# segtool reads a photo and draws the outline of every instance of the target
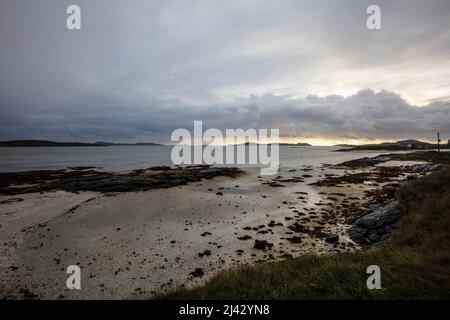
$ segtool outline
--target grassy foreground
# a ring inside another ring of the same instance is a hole
[[[265,263],[255,266],[224,272],[215,277],[204,286],[189,290],[183,289],[159,298],[164,299],[450,299],[450,167],[448,166],[428,176],[414,181],[397,191],[397,198],[408,213],[404,220],[401,228],[390,243],[377,249],[354,253],[338,254],[330,256],[307,256],[280,262]],[[381,290],[368,290],[366,284],[367,277],[366,270],[368,266],[376,264],[381,267]]]

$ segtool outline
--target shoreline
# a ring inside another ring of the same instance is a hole
[[[56,208],[46,208],[50,219],[37,222],[25,230],[17,231],[15,243],[8,247],[10,260],[2,263],[1,293],[8,298],[28,298],[18,291],[30,292],[40,298],[74,298],[86,297],[109,298],[146,298],[182,287],[197,287],[221,272],[269,261],[288,260],[308,254],[328,255],[339,252],[354,252],[361,247],[347,236],[347,231],[352,221],[368,210],[362,210],[363,199],[379,199],[383,196],[377,192],[383,185],[361,184],[360,180],[354,180],[352,175],[358,174],[366,179],[373,178],[366,170],[351,168],[343,169],[338,166],[326,165],[315,168],[283,169],[277,177],[265,178],[249,172],[243,174],[223,168],[205,172],[218,174],[204,181],[197,175],[190,175],[196,179],[186,184],[137,192],[133,188],[126,192],[61,191],[24,194],[24,200],[13,200],[0,206],[1,213],[13,216],[19,212],[39,211],[39,197],[47,205],[52,203]],[[85,292],[77,295],[61,287],[65,274],[62,267],[69,262],[81,264],[90,278]],[[40,270],[56,280],[54,288],[49,288],[47,279],[30,276],[30,266],[34,272]],[[132,173],[127,179],[151,172],[151,176],[174,170],[159,166],[158,170],[146,170]],[[0,196],[0,201],[22,197],[15,188],[14,195]],[[50,182],[52,186],[74,186],[70,179],[71,183]],[[336,183],[340,172],[343,177],[343,185]],[[210,211],[210,216],[198,211],[199,203],[204,211]],[[38,252],[49,259],[36,260]],[[34,284],[35,289],[24,286],[23,279],[29,284]],[[315,185],[320,181],[325,181],[324,185]],[[84,168],[84,174],[93,168]],[[399,175],[391,177],[394,183]],[[91,239],[92,244],[86,243],[85,239]],[[221,177],[217,172],[228,173]],[[387,171],[378,169],[381,175]],[[65,292],[62,297],[57,292]]]
[[[411,178],[394,192],[396,200],[387,200],[398,202],[402,211],[401,221],[389,241],[384,239],[369,246],[370,250],[362,250],[351,253],[325,256],[307,255],[294,259],[254,266],[222,273],[203,286],[187,290],[180,288],[168,294],[156,296],[157,299],[236,299],[305,300],[380,299],[384,300],[399,299],[448,299],[450,290],[450,272],[448,244],[450,221],[450,158],[449,154],[437,156],[431,153],[426,156],[441,166],[434,172],[417,171],[417,176]],[[382,290],[366,290],[366,268],[375,264],[381,268],[382,280]],[[392,211],[388,204],[384,209],[365,214],[359,219],[364,219],[377,229],[379,221],[391,219],[383,216],[383,212]],[[413,158],[423,160],[424,153],[408,154],[404,159],[409,160]],[[381,217],[372,216],[374,212],[381,213]]]

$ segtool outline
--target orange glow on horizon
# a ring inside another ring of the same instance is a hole
[[[406,140],[401,138],[391,139],[379,139],[359,138],[355,139],[347,138],[339,138],[317,137],[280,137],[279,140],[280,143],[287,143],[292,144],[303,143],[307,143],[313,146],[323,146],[348,145],[356,145],[379,144],[387,142],[391,142],[391,143],[403,140]],[[260,141],[254,141],[254,139],[250,139],[243,137],[237,137],[234,143],[241,144],[246,142],[257,143],[267,143],[276,142],[269,139],[262,139],[262,136]],[[216,143],[209,141],[204,140],[193,144],[214,145],[227,145],[220,143]],[[436,142],[426,139],[416,139],[423,142],[434,143]],[[186,144],[190,144],[189,142]]]
[[[327,138],[313,137],[309,138],[295,137],[290,138],[282,137],[280,139],[280,143],[308,143],[314,146],[332,146],[340,144],[356,145],[373,144],[377,144],[385,142],[394,142],[400,139],[369,139],[363,138],[357,139],[335,138]]]
[[[395,142],[405,140],[400,138],[396,139],[375,139],[361,138],[357,139],[335,138],[322,138],[318,137],[314,138],[314,137],[309,138],[297,137],[288,138],[284,137],[280,137],[280,143],[293,143],[291,144],[300,143],[308,143],[314,146],[332,146],[340,144],[356,145],[377,144],[388,142]],[[433,143],[435,142],[422,139],[417,139],[424,142]]]

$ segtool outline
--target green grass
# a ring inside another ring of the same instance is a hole
[[[444,167],[439,171],[410,183],[397,191],[397,198],[408,213],[404,220],[401,228],[396,234],[391,242],[379,248],[353,253],[337,254],[329,256],[307,256],[280,262],[264,263],[254,266],[220,273],[204,286],[188,290],[180,289],[158,299],[450,299],[450,167]],[[367,275],[366,268],[371,264],[380,265],[382,290],[368,290],[366,286]]]

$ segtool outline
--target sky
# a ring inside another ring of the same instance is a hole
[[[131,1],[113,0],[1,0],[0,5],[0,140],[19,139],[43,139],[61,141],[170,142],[170,133],[177,128],[193,129],[193,120],[202,120],[204,128],[278,128],[283,141],[308,142],[319,145],[346,143],[359,144],[413,138],[432,141],[439,130],[445,139],[450,139],[450,2],[446,0],[340,0],[238,0],[222,1],[216,0],[168,1],[136,0]],[[366,27],[367,7],[376,3],[381,9],[381,30],[370,30]],[[74,3],[81,8],[81,30],[68,30],[66,8]]]

